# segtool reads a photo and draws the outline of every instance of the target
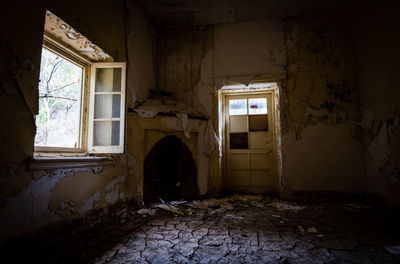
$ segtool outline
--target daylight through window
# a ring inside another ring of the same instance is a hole
[[[36,116],[36,121],[37,131],[35,139],[35,146],[71,148],[80,148],[80,134],[82,90],[84,79],[84,68],[51,51],[46,48],[42,48],[42,54],[40,72],[39,95],[39,115]]]

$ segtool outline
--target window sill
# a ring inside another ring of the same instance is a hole
[[[114,166],[115,164],[114,158],[110,157],[95,157],[87,156],[85,157],[33,157],[29,162],[28,168],[33,171],[37,170],[56,169],[79,168],[83,168],[105,166]]]

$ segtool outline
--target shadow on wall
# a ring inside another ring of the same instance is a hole
[[[196,198],[197,194],[196,166],[191,152],[183,142],[175,136],[170,135],[163,138],[158,142],[154,146],[146,157],[144,165],[144,202],[151,202],[156,201],[160,198],[167,201],[185,199],[192,199]]]

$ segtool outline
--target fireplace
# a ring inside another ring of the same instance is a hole
[[[187,146],[177,137],[173,135],[168,135],[157,142],[149,152],[144,162],[144,176],[143,201],[148,202],[159,201],[160,198],[166,201],[185,199],[192,199],[196,198],[197,192],[196,165],[191,152]]]

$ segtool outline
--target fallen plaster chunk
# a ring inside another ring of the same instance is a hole
[[[400,255],[400,245],[396,245],[398,246],[385,246],[385,249],[389,251],[391,253],[395,255]]]
[[[210,215],[218,214],[222,214],[229,210],[229,208],[227,207],[221,207],[221,208],[210,211]]]
[[[171,212],[175,214],[184,215],[184,213],[180,210],[175,207],[176,206],[165,204],[158,204],[160,205],[156,205],[155,207],[161,209]]]
[[[282,216],[278,215],[270,215],[275,218],[280,218]]]
[[[189,207],[185,212],[185,214],[190,216],[190,214],[191,216],[193,212],[192,211]]]
[[[263,208],[265,207],[265,204],[261,203],[257,201],[251,201],[251,204],[256,207]]]
[[[188,201],[171,201],[170,204],[174,206],[180,205],[185,203]]]
[[[137,213],[141,215],[153,215],[155,214],[155,210],[151,209],[148,209],[144,208],[137,211]]]
[[[233,195],[232,198],[233,200],[246,201],[258,201],[263,199],[264,198],[260,195]]]
[[[204,202],[194,201],[189,204],[187,205],[190,207],[197,209],[203,209],[208,210],[211,209],[207,206],[209,205],[207,204],[203,201]]]
[[[272,201],[269,205],[274,208],[278,210],[286,210],[293,211],[297,212],[297,211],[305,209],[305,206],[293,205],[280,202],[274,201]]]
[[[313,227],[311,227],[307,229],[307,232],[310,233],[318,233],[317,229]]]

